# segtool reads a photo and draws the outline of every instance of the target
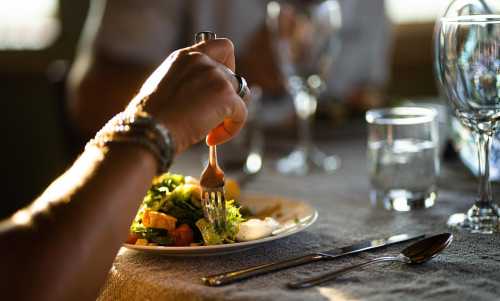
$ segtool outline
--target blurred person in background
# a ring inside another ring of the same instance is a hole
[[[191,44],[194,33],[200,30],[212,30],[233,40],[237,50],[238,72],[248,79],[250,84],[260,85],[266,93],[274,96],[283,94],[283,82],[271,50],[270,36],[265,25],[267,0],[199,0],[181,1],[151,0],[147,1],[131,0],[93,0],[81,40],[77,57],[70,73],[68,85],[68,109],[72,122],[81,136],[89,138],[112,116],[124,107],[127,99],[134,95],[147,74],[161,61],[165,54],[176,48]],[[382,104],[384,86],[388,77],[388,60],[391,43],[390,22],[385,14],[384,0],[338,0],[342,12],[341,51],[328,80],[327,94],[330,98],[343,101],[356,110],[362,110]]]

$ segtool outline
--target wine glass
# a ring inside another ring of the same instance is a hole
[[[441,18],[436,38],[437,54],[436,71],[442,87],[456,116],[462,124],[473,132],[478,149],[479,175],[479,195],[474,204],[465,214],[454,214],[447,220],[450,226],[476,233],[493,233],[499,231],[499,210],[493,199],[489,179],[489,154],[492,136],[498,131],[500,112],[500,15],[461,15]]]
[[[339,157],[326,155],[313,145],[311,131],[312,122],[317,108],[318,100],[326,90],[326,80],[339,50],[340,45],[338,33],[341,26],[341,14],[339,5],[336,0],[298,0],[294,1],[272,1],[267,4],[267,24],[272,38],[273,50],[276,58],[288,92],[293,99],[295,111],[298,118],[298,129],[299,143],[295,150],[277,162],[277,168],[280,173],[303,175],[309,173],[314,166],[328,172],[334,172],[339,166],[340,162]]]

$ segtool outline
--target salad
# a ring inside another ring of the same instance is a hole
[[[130,233],[126,243],[140,245],[167,246],[188,246],[215,245],[260,238],[264,235],[268,236],[277,225],[277,221],[264,221],[253,219],[250,210],[240,205],[237,200],[239,196],[239,186],[235,181],[227,180],[226,185],[226,223],[223,229],[217,229],[204,218],[201,203],[201,188],[198,180],[192,177],[170,173],[166,173],[154,179],[151,187],[148,191],[130,227]]]

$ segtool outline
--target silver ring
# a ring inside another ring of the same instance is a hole
[[[202,32],[197,32],[195,35],[195,43],[199,43],[203,41],[213,40],[216,39],[216,35],[214,32],[210,31],[200,31]]]
[[[237,94],[242,98],[244,98],[246,96],[248,89],[247,81],[243,77],[236,74],[234,74],[234,75],[238,82],[238,89]]]

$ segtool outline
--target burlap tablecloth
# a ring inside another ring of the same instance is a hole
[[[319,220],[305,232],[245,252],[213,257],[179,258],[157,256],[121,249],[103,287],[99,300],[438,300],[500,300],[500,235],[475,235],[463,233],[454,233],[455,239],[450,248],[430,262],[417,266],[407,266],[397,263],[371,266],[344,276],[335,281],[316,288],[301,290],[290,290],[285,287],[286,282],[302,277],[342,267],[384,254],[397,254],[405,245],[400,245],[337,260],[306,265],[258,277],[223,287],[206,287],[199,280],[201,276],[267,262],[303,254],[313,250],[322,250],[345,245],[361,240],[383,237],[391,234],[408,232],[432,234],[447,231],[445,224],[449,214],[466,210],[476,193],[476,181],[456,162],[446,163],[441,177],[439,198],[436,206],[430,209],[406,213],[391,212],[371,207],[368,199],[369,185],[365,165],[365,146],[363,133],[335,137],[324,146],[342,156],[342,169],[333,175],[317,174],[305,177],[286,177],[276,173],[271,163],[275,156],[266,155],[265,169],[256,180],[246,185],[245,190],[288,196],[306,200],[319,210]],[[172,170],[196,176],[200,171],[200,152],[195,150],[184,155],[177,162]],[[273,153],[283,153],[282,144],[275,140]]]

